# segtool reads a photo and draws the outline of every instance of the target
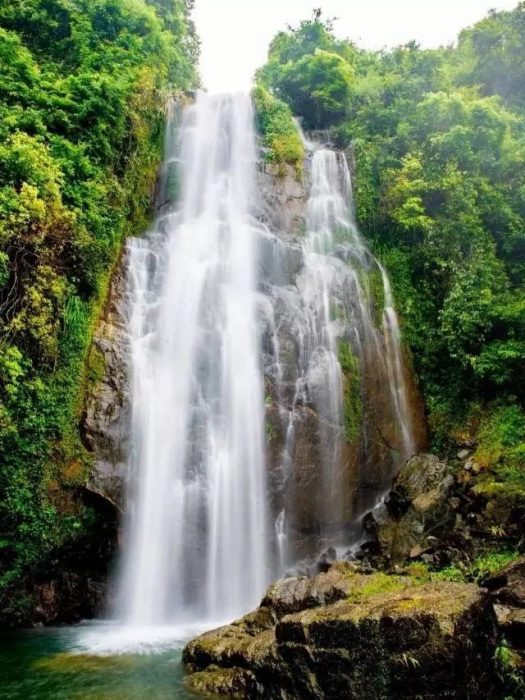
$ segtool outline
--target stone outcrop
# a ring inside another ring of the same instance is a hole
[[[261,161],[258,174],[258,181],[260,209],[258,213],[260,220],[267,224],[271,230],[278,231],[287,238],[296,236],[304,231],[305,225],[305,207],[307,195],[305,185],[303,181],[291,166],[286,166],[284,176],[279,176],[274,165]]]
[[[499,625],[506,639],[510,642],[525,655],[525,557],[521,557],[512,562],[497,573],[486,579],[483,583],[489,590],[494,603]]]
[[[126,254],[121,259],[112,278],[107,304],[95,330],[89,361],[89,382],[83,418],[83,435],[85,444],[93,454],[94,465],[87,483],[87,489],[101,496],[121,510],[123,506],[123,494],[126,471],[130,413],[128,379],[128,338],[126,330]]]
[[[338,564],[328,572],[313,579],[299,578],[279,581],[270,588],[256,611],[229,625],[207,633],[189,643],[184,651],[183,659],[189,672],[188,684],[195,690],[253,700],[333,700],[393,698],[485,698],[492,685],[493,657],[497,640],[496,619],[489,596],[473,585],[444,582],[421,583],[407,577],[382,574],[364,575],[347,565]]]
[[[41,584],[36,584],[32,592],[33,600],[33,623],[48,625],[63,623],[70,624],[101,616],[106,613],[105,605],[107,598],[107,581],[95,580],[76,573],[63,572],[51,580]]]
[[[452,528],[456,516],[450,504],[450,491],[455,481],[446,463],[431,455],[417,455],[409,460],[395,479],[391,490],[382,504],[365,516],[364,527],[370,538],[378,543],[380,553],[388,564],[400,563],[412,556],[414,558],[425,552],[429,545],[428,538],[443,534]]]

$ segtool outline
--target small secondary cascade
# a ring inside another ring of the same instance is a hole
[[[407,400],[407,390],[402,359],[401,336],[398,317],[394,307],[393,296],[389,278],[383,266],[377,262],[382,278],[385,302],[383,327],[385,336],[386,354],[390,387],[397,417],[402,434],[403,446],[403,457],[406,459],[415,453],[416,449],[412,423]]]
[[[301,382],[305,400],[308,400],[308,375],[311,370],[324,372],[324,391],[319,390],[320,381],[316,381],[318,395],[309,397],[326,422],[333,425],[342,425],[344,421],[342,370],[338,345],[342,338],[337,309],[337,286],[342,279],[338,264],[334,264],[337,254],[345,259],[351,275],[347,289],[353,298],[352,343],[359,363],[363,365],[370,361],[386,365],[391,407],[402,438],[401,457],[406,460],[414,451],[414,443],[406,396],[407,388],[404,380],[401,356],[401,336],[390,283],[385,269],[369,252],[359,233],[354,218],[351,179],[346,158],[344,153],[321,147],[305,140],[306,146],[312,151],[311,182],[307,208],[307,237],[304,246],[303,298],[307,312],[309,339]],[[340,487],[338,442],[327,441],[323,448],[324,482],[324,500],[328,512],[344,518],[344,490]],[[383,344],[374,322],[370,299],[370,290],[365,288],[362,273],[374,264],[380,270],[384,299],[383,328]]]
[[[264,367],[271,383],[274,403],[279,406],[284,446],[276,470],[280,504],[274,509],[276,540],[281,571],[325,546],[336,546],[342,555],[359,535],[358,517],[381,498],[401,463],[416,451],[398,320],[387,272],[366,247],[355,222],[350,174],[345,153],[308,141],[303,134],[303,142],[309,155],[306,232],[300,241],[300,263],[296,263],[297,249],[277,235],[267,267],[267,293],[272,302],[267,329],[270,341]],[[301,463],[314,451],[317,474],[305,470]],[[370,287],[374,274],[382,295]],[[289,279],[282,270],[297,269]],[[348,465],[352,462],[360,466],[352,472]],[[306,509],[310,517],[305,521]]]
[[[262,378],[257,322],[256,257],[258,225],[251,216],[256,170],[256,149],[251,100],[243,96],[210,96],[199,94],[195,104],[185,109],[178,143],[174,136],[173,119],[168,126],[164,191],[167,201],[153,231],[143,239],[130,241],[129,248],[132,421],[132,472],[125,552],[119,591],[119,620],[131,627],[165,625],[193,619],[228,619],[245,612],[258,602],[268,581],[268,571]],[[182,182],[180,204],[173,207],[173,185],[179,171]]]

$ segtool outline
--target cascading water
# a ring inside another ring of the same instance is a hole
[[[187,108],[180,131],[180,150],[170,137],[167,141],[167,163],[179,160],[182,188],[179,210],[163,212],[153,234],[129,244],[131,290],[132,482],[129,520],[119,599],[119,617],[127,626],[156,626],[191,618],[226,619],[245,612],[258,601],[268,582],[262,380],[256,320],[256,224],[252,218],[256,153],[251,101],[243,96],[207,96],[200,93],[194,106]]]
[[[308,395],[309,373],[322,371],[325,380],[312,382],[317,388],[317,395],[309,397],[325,421],[333,425],[343,425],[343,390],[342,369],[338,359],[338,344],[344,337],[332,306],[337,303],[337,286],[346,275],[342,275],[336,257],[337,253],[346,260],[352,278],[347,288],[353,296],[352,339],[358,361],[363,365],[369,360],[364,354],[373,352],[375,363],[386,364],[393,413],[402,436],[401,454],[404,460],[412,453],[414,443],[408,414],[401,358],[401,338],[390,285],[385,269],[373,258],[364,244],[355,224],[350,174],[344,154],[304,141],[312,151],[311,183],[307,209],[307,236],[305,244],[305,266],[302,278],[303,299],[306,305],[309,331],[309,347],[304,368],[302,382]],[[330,513],[344,519],[344,492],[339,483],[340,458],[337,441],[323,445],[325,507]],[[363,272],[367,272],[370,265],[375,265],[380,269],[385,301],[383,329],[384,344],[373,321],[371,306],[363,287]]]
[[[277,490],[281,492],[278,508],[274,509],[280,562],[292,562],[330,545],[348,548],[360,528],[352,525],[362,510],[375,505],[403,460],[409,457],[415,449],[402,356],[399,326],[386,271],[367,249],[355,224],[350,174],[344,153],[309,142],[303,137],[303,143],[310,154],[309,191],[306,207],[306,233],[301,242],[300,263],[296,263],[296,242],[288,243],[278,234],[267,270],[267,293],[272,300],[272,322],[266,331],[272,337],[265,365],[281,417],[284,447],[277,467]],[[378,300],[373,298],[369,279],[377,272],[383,288],[384,310],[376,312]],[[293,268],[297,270],[290,278],[282,280],[282,270]],[[303,462],[315,459],[315,474],[310,465]]]
[[[402,434],[403,446],[403,456],[406,458],[414,454],[416,448],[411,419],[407,403],[407,396],[406,385],[403,375],[404,369],[401,354],[401,336],[398,317],[394,307],[393,296],[389,279],[385,269],[381,264],[377,262],[382,278],[385,302],[383,326],[384,330],[390,387],[395,408]]]

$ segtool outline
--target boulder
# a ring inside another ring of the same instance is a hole
[[[525,557],[520,557],[506,566],[497,573],[486,579],[482,583],[489,591],[494,602],[499,625],[503,634],[510,643],[520,649],[525,649]]]
[[[521,650],[525,649],[525,609],[495,604],[495,610],[500,630],[507,641],[513,646]]]
[[[416,455],[407,462],[394,481],[392,489],[383,503],[366,516],[363,523],[366,532],[377,539],[383,556],[391,564],[401,563],[408,558],[418,556],[426,551],[427,547],[425,543],[429,536],[440,535],[453,527],[455,520],[455,512],[450,506],[450,491],[454,481],[446,463],[431,455]]]
[[[347,574],[352,568],[344,566],[336,567],[331,568],[328,572],[322,573],[314,578],[300,577],[281,579],[268,588],[260,607],[270,610],[277,620],[285,615],[330,604],[345,599],[352,588],[351,579]]]
[[[333,547],[328,547],[321,555],[317,561],[316,566],[319,573],[328,572],[335,563],[337,559],[337,550]]]
[[[191,687],[222,695],[253,700],[333,700],[391,698],[410,700],[418,698],[486,698],[493,686],[493,660],[497,639],[496,618],[489,596],[475,585],[446,582],[421,582],[406,576],[390,576],[383,573],[365,576],[339,564],[328,572],[312,580],[300,579],[280,581],[269,588],[256,614],[265,624],[253,625],[253,613],[232,624],[207,633],[189,643],[183,653]]]
[[[512,607],[525,609],[525,557],[520,557],[515,560],[493,575],[483,581],[483,585],[489,589],[494,599],[497,603]]]

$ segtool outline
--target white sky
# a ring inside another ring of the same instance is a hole
[[[335,27],[337,36],[353,40],[360,46],[372,49],[398,45],[416,39],[423,47],[435,47],[453,42],[461,29],[471,25],[483,17],[489,9],[513,9],[519,0],[196,0],[194,16],[202,43],[201,73],[205,89],[212,91],[249,90],[254,71],[265,62],[268,46],[274,35],[288,24],[296,27],[301,20],[310,18],[314,7],[322,7],[325,17],[338,17]]]

